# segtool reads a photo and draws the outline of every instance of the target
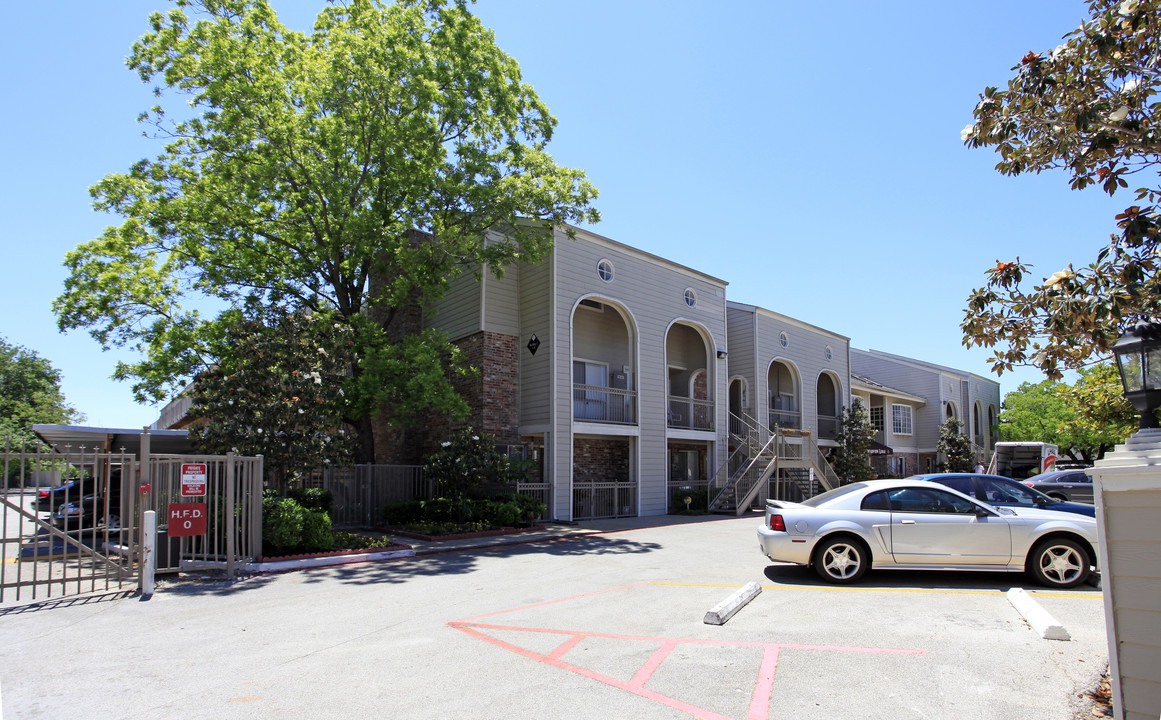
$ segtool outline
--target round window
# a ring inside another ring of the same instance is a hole
[[[832,360],[833,356],[832,349],[830,346],[825,346],[825,356],[827,360]]]
[[[788,347],[789,343],[789,338],[787,333],[784,331],[780,333],[779,338],[780,345],[784,348]]]
[[[695,291],[691,288],[687,288],[684,294],[684,298],[685,304],[691,308],[696,307],[697,301],[697,297]]]
[[[603,259],[598,262],[597,269],[598,274],[601,279],[606,282],[612,282],[614,275],[614,271],[612,263],[608,259]]]

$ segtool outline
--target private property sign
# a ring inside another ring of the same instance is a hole
[[[206,495],[207,464],[203,463],[183,463],[181,467],[181,473],[180,477],[182,497],[194,497]]]
[[[206,535],[207,513],[207,503],[174,503],[169,505],[168,512],[168,531],[169,537]]]

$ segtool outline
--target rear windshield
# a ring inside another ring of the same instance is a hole
[[[867,487],[864,483],[853,483],[847,485],[841,486],[812,497],[800,503],[807,506],[815,507],[828,501]]]

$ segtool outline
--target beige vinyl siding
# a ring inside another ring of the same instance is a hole
[[[522,330],[519,336],[518,349],[520,360],[519,376],[521,404],[521,427],[547,427],[551,420],[552,376],[552,360],[554,353],[554,331],[552,313],[552,257],[534,266],[525,264],[520,267],[519,298],[520,326]],[[534,334],[541,343],[534,356],[526,347]]]
[[[1115,619],[1120,646],[1120,664],[1125,708],[1134,710],[1126,713],[1126,718],[1154,718],[1157,708],[1161,708],[1161,684],[1157,680],[1157,668],[1161,667],[1161,615],[1158,611],[1158,598],[1161,592],[1161,542],[1156,531],[1156,519],[1161,511],[1161,490],[1108,491],[1108,484],[1102,498],[1106,520],[1109,566],[1103,570],[1115,579]],[[1151,714],[1141,714],[1141,710],[1150,709]]]
[[[483,278],[483,298],[484,302],[483,325],[484,330],[518,337],[521,332],[520,311],[520,271],[522,266],[517,265],[506,269],[501,277],[497,277],[489,271]]]
[[[928,404],[913,409],[913,425],[914,433],[911,437],[901,436],[899,442],[926,452],[934,452],[937,445],[939,425],[943,422],[944,409],[940,400],[944,396],[941,392],[941,373],[873,354],[857,349],[851,349],[851,371],[867,377],[877,382],[926,399]],[[887,444],[891,444],[893,437],[889,432]],[[890,418],[888,409],[887,426],[890,431]]]
[[[755,350],[755,334],[754,329],[755,313],[752,309],[739,307],[731,303],[727,310],[728,364],[727,383],[730,377],[740,377],[744,379],[747,392],[748,405],[747,412],[760,422],[765,423],[757,414],[762,405],[758,400],[757,387],[758,389]]]
[[[702,327],[710,337],[708,353],[726,347],[724,282],[580,230],[572,241],[559,232],[554,245],[557,308],[554,328],[560,344],[555,358],[557,382],[556,438],[570,438],[573,428],[571,406],[571,363],[575,350],[570,346],[572,314],[578,300],[586,297],[620,306],[626,314],[636,366],[631,371],[638,394],[637,454],[638,510],[643,516],[666,513],[668,468],[665,336],[671,323],[681,321]],[[710,362],[712,398],[719,404],[726,402],[724,363]],[[571,443],[557,443],[557,481],[559,486],[570,459]],[[606,258],[614,267],[613,282],[605,282],[597,275],[597,263]],[[683,295],[688,287],[697,293],[697,308],[687,307]],[[558,496],[558,512],[562,505]]]
[[[468,269],[450,282],[448,290],[441,299],[434,304],[434,312],[428,316],[428,325],[446,333],[452,341],[472,335],[481,329],[481,309],[482,285],[478,280],[474,269]]]
[[[809,430],[818,437],[817,386],[819,375],[828,370],[835,381],[842,405],[847,406],[850,391],[849,368],[847,361],[849,341],[844,337],[829,333],[770,311],[758,310],[757,315],[756,338],[757,369],[758,375],[756,390],[751,397],[751,407],[761,422],[767,423],[770,403],[769,370],[775,359],[790,365],[797,377],[799,405],[802,415],[803,429]],[[780,335],[785,331],[789,340],[787,347],[780,345]],[[829,361],[825,356],[825,348],[829,345],[833,353]]]

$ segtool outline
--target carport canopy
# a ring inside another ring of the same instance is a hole
[[[143,433],[149,434],[150,453],[171,454],[186,454],[192,452],[187,430],[172,430],[105,428],[70,425],[36,424],[32,429],[39,438],[51,447],[60,451],[69,445],[74,451],[82,447],[100,452],[128,452],[140,458],[141,438]]]

